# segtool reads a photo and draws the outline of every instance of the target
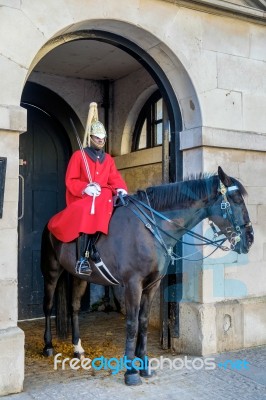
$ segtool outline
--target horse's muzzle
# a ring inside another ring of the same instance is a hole
[[[248,248],[249,250],[252,245],[254,241],[254,232],[251,222],[248,225],[247,223],[246,230],[247,240]]]
[[[248,253],[254,241],[254,232],[253,227],[251,222],[248,222],[245,226],[245,239],[246,239],[244,243],[245,243],[245,246],[241,246],[241,252],[246,254],[247,253]]]

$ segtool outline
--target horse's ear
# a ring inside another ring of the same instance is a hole
[[[223,170],[219,165],[218,168],[218,175],[222,183],[227,187],[232,185],[232,183],[231,179]]]

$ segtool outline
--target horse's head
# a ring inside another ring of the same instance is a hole
[[[218,226],[222,234],[226,236],[231,245],[231,249],[239,253],[248,253],[249,250],[254,240],[254,234],[252,226],[243,196],[246,192],[242,185],[239,182],[225,174],[221,167],[218,167],[218,176],[219,180],[218,187],[218,192],[215,196],[215,202],[209,209],[209,219],[214,222],[214,224]]]

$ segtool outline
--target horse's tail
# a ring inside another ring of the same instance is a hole
[[[56,293],[56,328],[57,336],[61,339],[67,339],[69,332],[69,300],[70,302],[69,295],[70,291],[69,284],[69,274],[64,270],[60,276],[57,284]]]

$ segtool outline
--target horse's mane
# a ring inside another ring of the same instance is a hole
[[[146,190],[138,190],[137,195],[140,200],[146,201],[148,196],[151,206],[158,210],[173,209],[177,204],[181,206],[189,206],[197,200],[210,197],[211,193],[218,190],[219,179],[218,175],[206,173],[201,173],[187,178],[182,181],[178,182],[147,187]],[[245,196],[247,193],[243,185],[236,179],[230,177],[233,185],[237,185],[241,194]]]

